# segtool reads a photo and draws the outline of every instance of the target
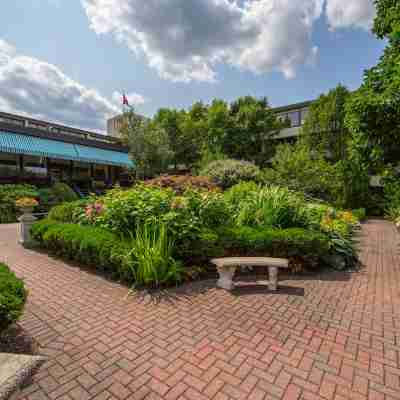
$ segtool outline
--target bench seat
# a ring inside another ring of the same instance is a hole
[[[245,267],[251,267],[255,266],[268,268],[269,276],[269,289],[273,291],[277,291],[278,281],[278,268],[283,268],[287,269],[289,267],[289,263],[288,259],[264,257],[226,257],[224,258],[216,258],[211,260],[212,263],[217,266],[219,277],[217,282],[217,286],[227,290],[231,290],[234,288],[233,277],[237,268]]]

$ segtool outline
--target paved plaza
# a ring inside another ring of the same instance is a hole
[[[400,400],[400,277],[399,236],[393,224],[380,220],[371,220],[363,225],[360,241],[361,259],[364,265],[361,271],[353,274],[334,272],[281,281],[281,290],[274,294],[264,287],[242,287],[231,294],[215,287],[215,282],[210,281],[186,285],[158,296],[129,295],[129,289],[95,274],[31,250],[24,249],[17,244],[17,225],[1,225],[0,230],[0,260],[6,261],[19,277],[23,277],[29,290],[29,299],[21,325],[40,345],[40,353],[48,358],[29,386],[17,396],[17,400],[95,400],[127,399],[234,400],[290,399],[319,400]]]

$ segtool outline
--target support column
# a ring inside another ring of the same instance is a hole
[[[20,178],[23,177],[24,173],[24,157],[23,155],[19,155],[18,159],[19,175]]]
[[[47,171],[47,178],[51,186],[52,183],[51,170],[51,162],[50,158],[47,157],[45,160],[45,163]]]
[[[69,178],[70,184],[73,180],[73,176],[74,164],[73,160],[70,160],[69,171]]]
[[[92,164],[90,164],[90,173],[89,171],[90,179],[90,185],[92,189],[94,186],[94,181],[93,183],[94,177],[94,165]]]

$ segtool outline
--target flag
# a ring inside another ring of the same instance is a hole
[[[128,99],[125,94],[123,94],[122,101],[123,101],[123,105],[129,106],[129,102]]]

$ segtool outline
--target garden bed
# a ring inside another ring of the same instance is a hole
[[[58,256],[96,268],[130,284],[153,287],[175,284],[194,277],[202,276],[202,271],[209,271],[209,260],[214,257],[229,256],[265,256],[289,258],[292,271],[310,270],[328,265],[341,269],[352,268],[356,262],[355,251],[352,241],[353,234],[358,225],[358,218],[350,212],[337,210],[327,204],[307,201],[302,194],[283,188],[259,186],[251,182],[236,185],[224,193],[193,189],[188,189],[178,194],[172,189],[139,185],[129,190],[115,189],[102,196],[58,206],[52,209],[48,219],[36,223],[32,230],[33,236],[40,246]]]

